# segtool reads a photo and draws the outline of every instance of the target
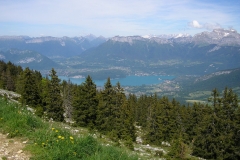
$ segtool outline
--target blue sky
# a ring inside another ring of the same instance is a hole
[[[222,28],[227,29],[232,28],[240,32],[240,0],[167,0],[0,0],[0,35],[27,35],[32,37],[45,36],[57,36],[55,37],[67,36],[71,37],[78,36],[83,36],[91,33],[97,36],[101,36],[110,37],[118,35],[122,36],[143,35],[152,34],[150,35],[170,34],[187,33],[192,35],[204,31],[210,31],[216,28]]]

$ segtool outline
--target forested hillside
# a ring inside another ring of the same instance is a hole
[[[40,72],[31,70],[28,68],[24,69],[11,63],[7,63],[0,61],[0,87],[8,90],[15,91],[21,94],[21,98],[19,100],[22,105],[28,105],[35,109],[38,116],[62,122],[74,122],[72,125],[86,127],[93,131],[96,130],[105,135],[107,135],[116,142],[120,139],[124,141],[124,145],[134,150],[133,144],[136,140],[136,127],[141,127],[144,132],[144,143],[162,146],[166,145],[165,141],[172,146],[166,154],[157,154],[168,159],[182,159],[186,158],[189,151],[191,155],[207,159],[240,159],[240,114],[239,101],[237,95],[230,89],[226,88],[222,96],[218,93],[217,89],[213,89],[212,95],[209,99],[209,104],[195,104],[186,106],[181,104],[174,99],[171,100],[166,97],[158,97],[156,94],[151,96],[143,95],[138,98],[133,94],[125,95],[120,83],[112,84],[110,78],[108,78],[102,90],[97,90],[96,86],[89,75],[84,82],[80,85],[73,84],[69,81],[60,81],[54,68],[50,72],[49,77],[42,77]]]

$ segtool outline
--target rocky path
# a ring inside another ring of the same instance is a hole
[[[26,142],[20,140],[16,138],[12,138],[12,139],[7,138],[7,135],[0,133],[0,160],[28,160],[30,158],[30,154],[23,150],[24,147]]]

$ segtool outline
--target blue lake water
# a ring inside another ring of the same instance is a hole
[[[127,76],[124,78],[115,79],[111,79],[111,81],[112,85],[116,85],[117,82],[120,82],[121,86],[136,86],[147,85],[158,84],[164,82],[166,80],[171,80],[175,78],[175,76],[168,76],[164,75],[154,76],[155,75],[147,76],[140,76],[130,75],[132,76]],[[68,81],[70,79],[71,82],[75,84],[80,84],[84,82],[85,80],[85,78],[71,78],[64,76],[59,76],[60,79]],[[104,85],[106,82],[106,80],[93,80],[97,86],[104,86]]]

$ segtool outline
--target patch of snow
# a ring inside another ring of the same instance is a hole
[[[173,37],[176,38],[189,37],[189,34],[185,34],[179,33],[181,34],[177,34],[176,36]]]
[[[61,46],[65,46],[65,42],[64,41],[60,41]]]
[[[133,44],[133,42],[139,40],[144,41],[146,40],[142,37],[138,36],[132,36],[124,37],[116,36],[110,39],[113,41],[118,42],[126,42],[130,44]]]
[[[150,39],[152,37],[149,35],[146,35],[142,36],[143,38]]]
[[[222,47],[218,46],[215,46],[214,48],[208,51],[208,52],[212,52],[220,49]]]
[[[224,33],[224,37],[228,36],[230,34],[228,33]]]

